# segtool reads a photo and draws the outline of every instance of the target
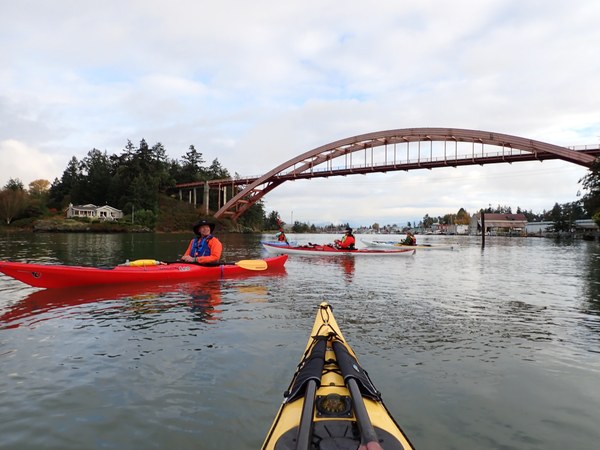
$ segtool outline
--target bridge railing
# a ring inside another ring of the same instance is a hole
[[[435,162],[446,162],[451,163],[455,161],[468,161],[477,158],[498,158],[522,155],[529,155],[530,152],[510,148],[503,151],[497,151],[493,152],[487,151],[479,151],[467,153],[457,153],[435,156],[431,155],[425,156],[421,155],[402,158],[378,158],[367,162],[338,164],[333,165],[334,160],[326,162],[322,162],[306,170],[313,173],[338,172],[355,169],[374,168],[389,166],[394,166],[424,164]],[[292,175],[297,168],[293,166],[279,173],[280,176]]]
[[[390,146],[370,147],[351,153],[339,155],[325,161],[320,161],[311,166],[314,161],[308,159],[291,166],[279,172],[276,176],[294,178],[294,174],[317,174],[350,172],[355,169],[364,171],[369,168],[373,168],[423,165],[445,163],[451,166],[453,162],[464,162],[476,159],[480,161],[487,158],[496,160],[524,155],[530,156],[532,152],[507,146],[500,149],[498,146],[469,142],[449,142],[447,146],[442,142],[429,142],[425,144],[412,143]],[[208,181],[211,186],[233,182],[237,185],[248,184],[260,178],[262,175],[240,177],[234,180],[228,179]],[[567,147],[575,151],[600,151],[600,145],[580,145]],[[297,172],[302,168],[302,172]]]
[[[571,146],[565,147],[573,150],[579,151],[590,150],[596,150],[600,149],[600,144],[596,144],[592,145],[583,145]]]

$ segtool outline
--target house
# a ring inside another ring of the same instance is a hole
[[[120,219],[123,217],[123,212],[120,210],[107,205],[101,206],[97,206],[92,204],[78,205],[69,204],[66,213],[67,218],[71,218],[75,217],[80,218],[87,218],[104,221],[110,221]]]
[[[538,222],[531,222],[526,225],[526,235],[541,235],[548,232],[552,231],[554,226],[554,221],[540,221]]]
[[[484,213],[485,231],[486,234],[497,235],[508,235],[521,234],[525,233],[526,227],[528,222],[526,217],[522,214],[512,214]],[[472,234],[481,232],[482,226],[481,214],[479,213],[472,216],[470,228]]]
[[[451,224],[453,225],[448,225],[446,230],[446,234],[455,235],[453,234],[460,235],[467,235],[469,230],[469,225],[461,224]]]
[[[576,230],[590,231],[598,231],[599,229],[598,225],[591,219],[578,219],[580,220],[575,220],[574,225],[574,226]]]

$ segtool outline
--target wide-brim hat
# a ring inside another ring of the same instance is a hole
[[[352,233],[353,231],[353,229],[349,227],[348,226],[345,230],[346,233]]]
[[[215,228],[215,223],[209,222],[205,220],[200,220],[194,224],[192,228],[194,233],[197,235],[200,235],[199,228],[204,225],[208,225],[210,228],[211,235],[212,234]]]

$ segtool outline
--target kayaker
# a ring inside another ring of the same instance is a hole
[[[275,236],[279,242],[283,242],[288,243],[287,237],[283,231],[279,231],[281,232],[277,232]]]
[[[340,241],[340,239],[336,239],[334,242],[334,246],[339,249],[355,250],[355,239],[352,228],[348,227],[345,230],[345,234]]]
[[[189,262],[205,263],[216,262],[221,258],[222,250],[222,244],[213,234],[216,225],[205,220],[200,220],[193,225],[193,231],[196,236],[195,238],[191,240],[185,253],[181,258],[182,261]]]
[[[417,244],[417,242],[416,238],[412,232],[408,230],[406,238],[402,241],[401,242],[402,245],[406,245],[413,246]]]

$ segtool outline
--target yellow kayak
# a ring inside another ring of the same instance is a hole
[[[381,393],[375,388],[368,375],[359,364],[355,354],[344,338],[336,322],[329,304],[323,303],[319,306],[316,318],[305,352],[288,389],[284,394],[284,400],[261,449],[344,450],[413,449],[412,444],[386,408],[381,398]]]

